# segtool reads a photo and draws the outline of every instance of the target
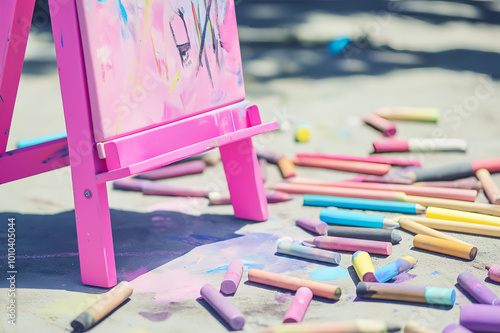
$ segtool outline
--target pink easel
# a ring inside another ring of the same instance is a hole
[[[0,58],[0,155],[0,184],[71,165],[82,282],[89,285],[111,287],[117,283],[106,182],[147,171],[219,147],[236,217],[263,222],[268,218],[267,204],[257,160],[251,137],[278,128],[278,123],[262,124],[258,108],[245,101],[233,0],[175,0],[150,0],[139,6],[137,1],[117,0],[49,0],[67,133],[67,137],[7,152],[6,147],[34,6],[35,0],[12,0],[0,2]],[[121,97],[135,93],[133,104]],[[139,86],[147,94],[138,98]]]

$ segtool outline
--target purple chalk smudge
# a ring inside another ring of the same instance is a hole
[[[401,273],[393,278],[394,282],[394,283],[399,284],[397,283],[402,283],[411,279],[415,278],[418,275],[407,273]]]
[[[138,277],[139,276],[144,274],[148,272],[147,268],[145,267],[141,267],[135,271],[123,273],[120,275],[127,281],[131,281]]]
[[[139,312],[139,316],[140,315],[147,319],[151,321],[158,322],[166,320],[169,316],[170,318],[171,313],[167,312],[161,312],[157,313],[149,312]]]
[[[280,303],[284,303],[291,295],[291,293],[284,293],[278,294],[279,293],[275,294],[275,300]]]

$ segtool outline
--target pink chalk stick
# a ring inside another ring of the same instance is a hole
[[[296,225],[315,233],[320,235],[324,235],[327,233],[328,229],[328,224],[322,221],[316,219],[304,217],[302,218],[301,218],[296,221]]]
[[[296,292],[295,296],[293,300],[284,317],[283,323],[300,323],[302,320],[306,312],[311,301],[313,296],[313,292],[309,288],[305,287],[300,287]]]
[[[259,158],[259,168],[260,170],[263,183],[265,183],[267,179],[267,164],[268,164],[267,160],[263,158]]]
[[[407,140],[398,140],[393,139],[389,140],[373,142],[373,145],[375,153],[394,152],[408,152],[410,149]]]
[[[489,265],[485,267],[489,270],[488,273],[488,277],[492,280],[500,283],[500,265]]]
[[[137,176],[139,178],[152,180],[156,180],[170,178],[202,173],[206,166],[206,162],[198,160],[186,162],[167,166],[157,169],[149,171],[142,173]]]
[[[309,239],[303,240],[304,243],[308,243],[320,248],[334,250],[339,250],[353,252],[360,251],[364,251],[370,253],[380,254],[385,255],[390,255],[392,252],[392,244],[388,242],[355,239],[338,237],[326,236],[319,236]]]
[[[201,189],[184,187],[180,187],[172,186],[162,183],[154,182],[150,181],[146,181],[142,186],[142,192],[146,195],[156,195],[171,196],[194,197],[207,197],[207,192]]]
[[[271,190],[265,190],[266,198],[268,203],[277,203],[291,200],[293,198],[288,194],[283,192]],[[231,204],[231,199],[229,193],[211,192],[208,195],[211,205],[226,205]]]
[[[364,116],[362,119],[365,123],[380,131],[381,132],[386,136],[390,137],[395,135],[396,133],[396,126],[391,122],[385,119],[374,113]]]
[[[240,282],[243,272],[244,267],[244,263],[240,260],[232,260],[230,263],[223,280],[221,284],[221,289],[220,287],[221,292],[227,295],[232,294],[236,292]]]
[[[338,155],[319,153],[297,153],[296,156],[299,157],[305,157],[320,158],[340,160],[356,161],[365,162],[369,162],[394,165],[395,166],[410,166],[412,165],[421,166],[421,162],[418,160],[412,160],[380,156],[371,155],[366,157],[345,155]]]

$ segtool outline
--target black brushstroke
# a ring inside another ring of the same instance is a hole
[[[180,17],[183,22],[185,30],[186,35],[188,40],[187,43],[182,44],[178,45],[176,38],[171,22],[169,23],[173,38],[176,45],[178,49],[180,56],[182,65],[184,68],[186,64],[189,65],[189,61],[190,59],[189,55],[189,51],[191,48],[189,36],[183,13],[179,8],[177,14]]]
[[[206,9],[206,14],[204,26],[200,44],[200,49],[198,59],[198,65],[196,75],[198,75],[202,60],[202,56],[204,49],[205,44],[205,40],[207,29],[210,11],[211,10],[212,0],[209,0]],[[208,61],[207,63],[207,68],[208,66]]]

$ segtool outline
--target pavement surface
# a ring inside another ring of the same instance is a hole
[[[425,168],[449,163],[500,156],[500,66],[500,1],[255,1],[236,1],[247,98],[259,106],[264,121],[280,121],[281,130],[253,138],[256,148],[283,152],[291,157],[298,152],[316,152],[365,156],[372,152],[371,142],[382,138],[380,134],[361,123],[360,117],[382,106],[416,106],[437,108],[442,112],[438,124],[397,122],[398,137],[465,138],[470,146],[466,153],[400,153],[392,156],[420,159]],[[247,268],[253,267],[308,279],[313,270],[329,266],[317,262],[300,260],[276,254],[276,242],[282,238],[303,239],[311,235],[294,225],[299,217],[318,217],[320,208],[303,206],[301,196],[295,196],[293,201],[269,205],[270,217],[267,222],[255,223],[234,218],[232,206],[210,206],[205,198],[169,198],[115,190],[108,183],[118,279],[132,281],[134,293],[129,300],[90,331],[95,332],[224,332],[230,329],[199,295],[200,288],[207,282],[219,287],[230,259],[243,259]],[[1,307],[0,332],[71,332],[70,322],[105,290],[81,284],[77,249],[70,170],[65,168],[0,186],[0,301]],[[412,248],[412,234],[402,231],[403,241],[395,246],[391,257],[373,256],[375,268],[409,255],[419,260],[416,267],[403,276],[407,284],[456,288],[458,296],[453,307],[390,301],[364,301],[355,296],[356,273],[352,270],[350,253],[344,252],[334,280],[322,281],[342,287],[342,297],[337,303],[314,297],[303,321],[334,321],[360,318],[394,320],[402,324],[409,319],[438,332],[451,322],[458,323],[460,305],[474,302],[455,282],[461,271],[471,271],[499,295],[500,285],[486,278],[485,264],[498,263],[498,238],[449,233],[479,248],[477,259],[468,261]],[[65,131],[52,36],[43,20],[44,2],[39,2],[38,15],[31,34],[12,125],[8,149],[14,149],[19,139]],[[245,315],[246,323],[242,332],[258,332],[268,325],[280,323],[293,298],[293,293],[248,282],[246,271],[237,293],[228,299]],[[17,279],[16,283],[17,325],[7,324],[8,285],[5,278],[7,261],[7,222],[10,217],[16,218]],[[221,163],[200,174],[163,181],[169,184],[224,190],[226,185]],[[334,180],[349,179],[353,174],[337,171],[296,168],[300,177]],[[302,120],[309,121],[313,130],[310,142],[299,144],[293,141],[293,125]],[[350,36],[352,44],[336,56],[327,52],[327,43],[340,36]],[[268,165],[266,187],[282,179],[274,165]],[[476,202],[488,202],[481,192]],[[494,175],[494,181],[500,186],[500,176]]]

